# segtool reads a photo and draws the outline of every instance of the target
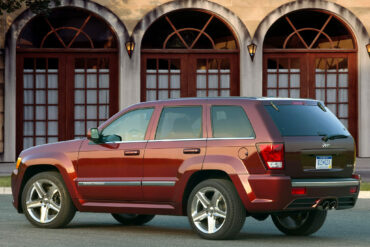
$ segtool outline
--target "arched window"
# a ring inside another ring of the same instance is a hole
[[[142,45],[142,92],[141,97],[142,101],[150,100],[185,97],[229,96],[239,94],[238,61],[238,56],[239,52],[237,40],[231,30],[220,18],[213,14],[197,10],[178,10],[167,14],[161,17],[152,24],[146,32],[143,38]]]
[[[356,75],[357,71],[356,60],[357,55],[356,42],[350,29],[335,15],[323,11],[313,10],[301,10],[287,14],[276,21],[267,32],[264,42],[263,96],[313,98],[322,100],[350,131],[357,138],[357,82]]]
[[[85,137],[88,128],[97,126],[118,110],[117,93],[118,84],[117,79],[117,40],[116,36],[107,23],[97,16],[83,9],[65,7],[53,9],[49,16],[38,15],[29,21],[20,33],[17,42],[17,113],[17,152],[32,146],[54,141]]]

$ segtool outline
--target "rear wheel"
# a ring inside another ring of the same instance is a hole
[[[320,229],[324,223],[327,215],[327,211],[315,210],[310,211],[305,211],[294,213],[285,213],[274,215],[272,215],[272,219],[276,227],[282,232],[288,235],[309,235],[314,233]]]
[[[119,222],[125,225],[142,225],[152,220],[155,216],[156,215],[149,215],[131,214],[112,214],[113,218],[115,219]]]
[[[27,219],[34,225],[45,228],[57,228],[65,226],[71,221],[75,214],[76,210],[74,206],[61,176],[58,172],[42,172],[32,177],[26,184],[22,192],[22,207]]]
[[[190,223],[192,227],[202,238],[209,239],[229,239],[235,237],[239,232],[245,221],[246,215],[246,211],[231,181],[220,179],[209,179],[198,184],[190,194],[187,206],[187,212]]]

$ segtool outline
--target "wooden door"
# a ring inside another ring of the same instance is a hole
[[[141,93],[141,100],[146,101],[162,99],[186,97],[206,97],[229,96],[235,96],[239,95],[239,81],[238,54],[142,54]]]
[[[313,52],[309,53],[303,52],[289,53],[267,53],[264,55],[263,82],[263,95],[271,97],[311,98],[324,101],[326,105],[342,122],[348,129],[353,136],[357,139],[357,78],[356,74],[357,68],[356,57],[356,53],[333,53]]]

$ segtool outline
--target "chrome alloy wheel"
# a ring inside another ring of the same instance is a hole
[[[280,215],[276,216],[276,218],[282,226],[286,228],[286,229],[293,230],[297,229],[300,227],[308,220],[309,216],[309,212],[299,212],[299,213]]]
[[[36,221],[43,224],[48,223],[52,221],[56,218],[59,213],[61,209],[61,194],[59,188],[51,181],[47,179],[40,179],[33,183],[27,194],[26,199],[26,204],[27,210],[30,216]]]
[[[191,209],[192,220],[194,224],[201,232],[209,234],[216,233],[222,227],[225,222],[227,214],[227,207],[226,202],[224,196],[220,192],[220,191],[212,187],[204,187],[196,193],[192,200]]]

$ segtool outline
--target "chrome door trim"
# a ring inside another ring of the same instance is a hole
[[[78,182],[78,185],[81,186],[141,186],[141,182],[139,181],[90,181],[92,182],[88,181],[90,182]]]
[[[126,181],[95,181],[81,182],[82,181],[78,182],[78,186],[164,186],[168,187],[175,186],[176,182],[174,181]]]
[[[357,186],[361,183],[358,180],[350,178],[339,178],[335,179],[336,178],[332,179],[291,179],[292,187],[334,187],[353,186]]]
[[[170,186],[175,186],[176,181],[142,181],[142,186],[163,186],[168,187],[166,186],[172,187]]]

